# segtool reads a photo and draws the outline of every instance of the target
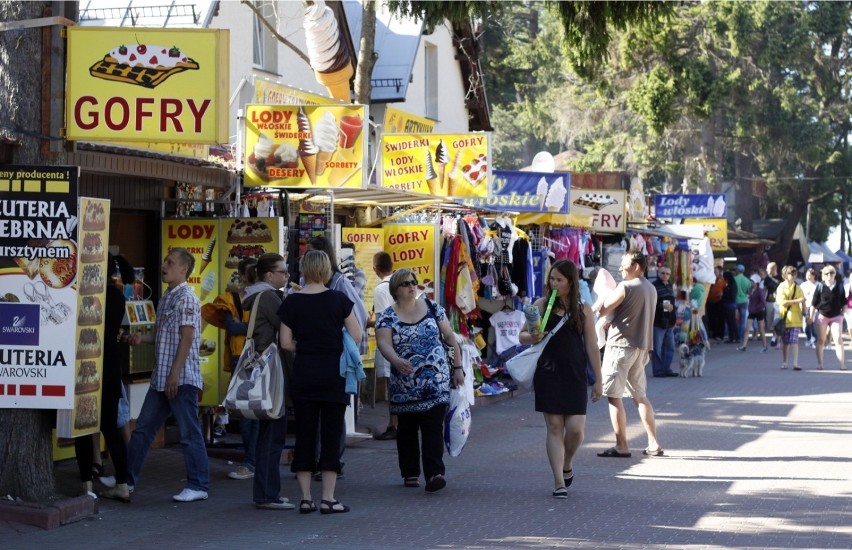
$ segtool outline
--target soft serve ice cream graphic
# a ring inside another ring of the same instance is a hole
[[[567,193],[563,183],[563,178],[560,177],[550,185],[544,204],[550,212],[558,212],[563,210]]]
[[[316,175],[322,175],[337,148],[340,130],[334,115],[329,111],[325,111],[321,117],[313,126],[313,141],[319,150],[316,161]]]

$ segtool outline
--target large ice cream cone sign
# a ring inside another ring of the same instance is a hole
[[[327,89],[331,97],[337,99],[351,102],[350,81],[355,72],[350,62],[344,68],[337,71],[328,73],[316,72],[317,81],[324,85]]]
[[[301,136],[298,152],[303,166],[312,185],[316,183],[316,169],[317,155],[319,150],[313,140],[312,136],[313,134],[310,120],[304,110],[300,107],[297,117],[299,132]]]
[[[324,0],[314,0],[306,3],[303,23],[310,63],[315,72],[317,80],[326,87],[331,97],[346,101],[351,101],[350,87],[349,83],[354,73],[352,61],[348,46],[343,42],[339,29],[339,24],[332,10],[325,4]]]
[[[439,184],[440,192],[442,194],[445,187],[445,175],[446,167],[449,161],[449,157],[448,152],[443,140],[440,140],[438,146],[436,147],[435,160],[435,172],[436,172]]]
[[[427,150],[424,165],[424,171],[426,180],[431,194],[436,195],[439,193],[439,184],[438,177],[434,169],[431,152]]]

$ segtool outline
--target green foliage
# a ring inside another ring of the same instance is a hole
[[[436,26],[443,23],[445,19],[454,24],[462,24],[468,22],[471,18],[478,19],[484,19],[490,15],[499,14],[509,3],[492,0],[466,0],[462,1],[428,0],[387,0],[387,6],[390,12],[400,16],[424,22],[427,33],[431,33]]]

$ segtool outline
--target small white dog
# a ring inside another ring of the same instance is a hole
[[[703,373],[703,369],[705,364],[705,346],[701,343],[690,347],[685,343],[678,346],[680,369],[680,377],[701,377]]]

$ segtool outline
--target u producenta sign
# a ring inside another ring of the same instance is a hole
[[[137,29],[93,27],[69,27],[66,108],[66,137],[70,140],[101,141],[131,141],[214,144],[228,142],[227,92],[228,70],[228,31],[211,29]]]

